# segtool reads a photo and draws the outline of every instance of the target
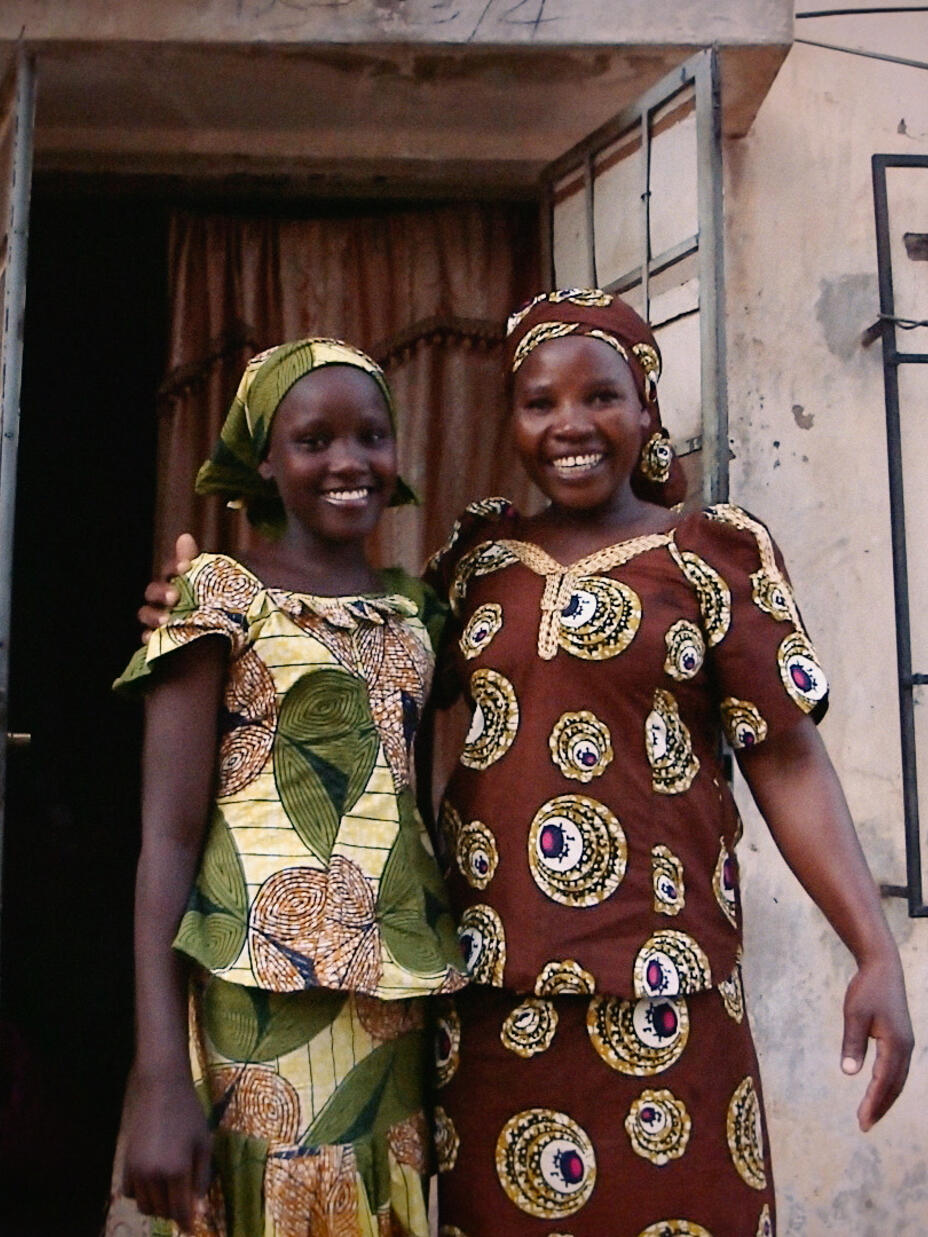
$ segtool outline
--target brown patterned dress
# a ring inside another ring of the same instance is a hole
[[[470,731],[442,807],[441,830],[449,887],[474,985],[445,1009],[438,1039],[437,1124],[442,1237],[766,1237],[774,1231],[774,1204],[759,1081],[740,979],[741,927],[735,847],[741,827],[723,767],[722,736],[736,749],[756,744],[827,707],[827,685],[799,616],[779,553],[763,525],[735,506],[721,505],[685,516],[673,531],[618,543],[566,567],[520,536],[521,518],[504,500],[488,500],[467,510],[447,548],[432,561],[430,579],[450,600],[457,626],[442,688],[462,687],[473,709]]]

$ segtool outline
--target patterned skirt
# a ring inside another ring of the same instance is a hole
[[[360,995],[321,990],[281,995],[231,984],[203,972],[193,981],[190,1008],[193,1077],[214,1131],[214,1180],[192,1235],[202,1237],[428,1237],[426,1185],[430,1164],[431,1142],[424,1109],[424,1078],[427,1055],[423,999],[386,1002]],[[156,1219],[133,1228],[126,1200],[116,1198],[110,1208],[107,1237],[147,1232],[152,1237],[176,1237],[176,1226]]]
[[[439,1237],[774,1237],[773,1187],[756,1059],[738,973],[730,983],[686,997],[630,1001],[607,997],[560,996],[543,999],[480,987],[443,1003],[437,1026],[438,1085],[435,1120],[439,1156]]]

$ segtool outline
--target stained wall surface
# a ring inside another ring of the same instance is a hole
[[[859,338],[879,312],[870,158],[874,152],[928,154],[928,81],[925,70],[799,45],[793,47],[747,138],[726,147],[728,350],[733,498],[768,520],[787,557],[805,618],[832,682],[832,707],[822,727],[878,882],[905,883],[888,488],[880,343],[864,349]],[[840,1074],[841,1004],[853,961],[783,864],[755,811],[745,804],[746,836],[741,848],[747,920],[747,979],[765,1082],[777,1179],[781,1234],[922,1237],[928,1227],[928,1175],[925,1133],[928,920],[909,919],[901,899],[884,902],[906,967],[917,1045],[907,1091],[885,1121],[866,1137],[856,1130],[855,1111],[865,1083]],[[905,376],[903,414],[915,638],[925,667],[928,585],[923,564],[928,497],[925,475],[928,374],[923,366]],[[797,23],[796,35],[928,61],[928,22],[923,14]],[[895,176],[893,228],[907,315],[928,318],[928,262],[906,259],[901,233],[928,231],[928,168]],[[900,348],[928,348],[924,331],[900,337]],[[922,815],[928,814],[928,770],[923,768]]]

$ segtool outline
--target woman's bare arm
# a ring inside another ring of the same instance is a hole
[[[159,681],[147,700],[143,756],[142,847],[137,872],[135,917],[136,1047],[129,1112],[125,1189],[144,1213],[174,1219],[185,1231],[193,1227],[196,1196],[206,1192],[209,1175],[210,1134],[192,1083],[187,1042],[187,967],[171,946],[194,880],[212,799],[218,733],[217,720],[228,649],[223,637],[209,636],[171,654],[160,668]]]
[[[854,956],[858,968],[845,995],[842,1067],[846,1073],[858,1073],[864,1061],[869,1038],[876,1040],[876,1056],[870,1081],[858,1110],[859,1127],[866,1131],[885,1114],[900,1093],[908,1072],[913,1043],[900,958],[882,908],[879,895],[860,846],[840,783],[814,723],[806,717],[790,730],[738,754],[739,766],[785,860]]]

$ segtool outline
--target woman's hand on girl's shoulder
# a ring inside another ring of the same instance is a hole
[[[857,1075],[863,1066],[870,1038],[876,1042],[876,1052],[871,1077],[857,1112],[860,1129],[866,1132],[885,1115],[900,1093],[907,1077],[914,1042],[899,954],[888,954],[870,960],[864,959],[847,987],[844,1003],[844,1034],[842,1046],[842,1068],[846,1074]]]
[[[177,603],[179,596],[177,589],[170,581],[190,569],[191,562],[199,552],[196,541],[190,533],[182,533],[177,537],[174,559],[163,565],[161,577],[150,582],[144,592],[145,604],[137,611],[137,618],[143,628],[142,641],[147,644],[152,632],[164,623],[172,606]]]
[[[185,1232],[192,1231],[199,1199],[206,1195],[209,1185],[211,1166],[211,1137],[205,1116],[189,1075],[183,1076],[133,1077],[128,1127],[123,1189],[124,1195],[135,1199],[138,1210],[144,1214],[172,1220]]]

